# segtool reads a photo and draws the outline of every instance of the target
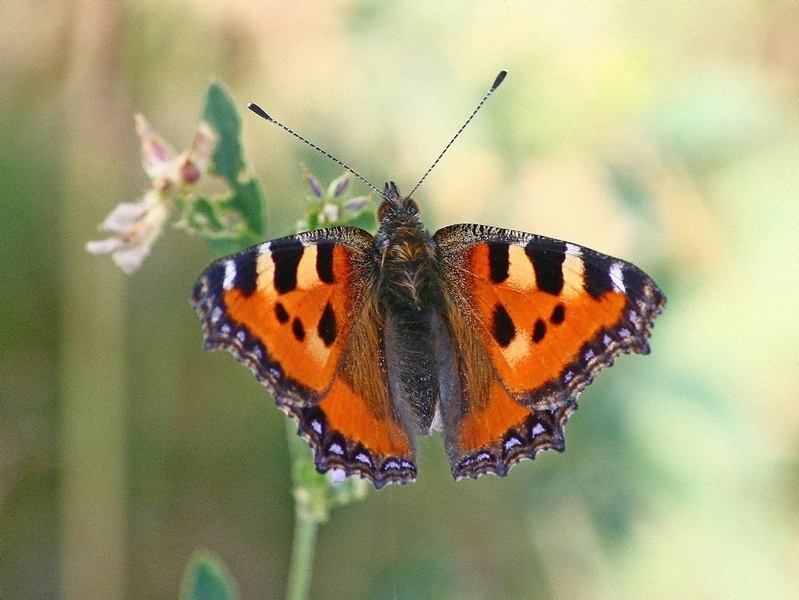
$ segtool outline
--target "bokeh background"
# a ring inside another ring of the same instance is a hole
[[[650,357],[623,357],[586,391],[566,430],[567,451],[519,464],[506,479],[453,482],[439,436],[421,442],[419,482],[383,490],[336,512],[320,532],[311,596],[318,599],[355,598],[799,598],[799,5],[789,1],[572,0],[483,2],[369,2],[2,0],[0,8],[0,598],[177,598],[184,567],[196,549],[210,549],[229,566],[244,600],[285,595],[293,516],[284,416],[249,372],[226,353],[206,354],[187,292],[212,256],[199,239],[168,230],[138,273],[127,277],[106,258],[86,255],[83,246],[116,203],[135,200],[149,184],[141,169],[132,115],[139,111],[180,150],[191,144],[208,80],[222,80],[241,107],[251,100],[353,166],[377,185],[390,178],[409,191],[502,68],[511,72],[504,84],[416,194],[431,230],[455,222],[483,222],[563,238],[633,261],[659,281],[670,302],[655,327]],[[303,163],[326,182],[341,173],[335,165],[249,113],[243,116],[245,149],[267,192],[270,237],[287,234],[304,212]]]

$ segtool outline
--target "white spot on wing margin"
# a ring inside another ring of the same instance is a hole
[[[566,252],[568,255],[572,255],[579,258],[582,258],[582,251],[581,247],[567,242],[566,245]]]
[[[233,260],[228,260],[224,263],[225,269],[223,284],[223,289],[228,290],[232,288],[233,284],[236,274],[236,266]]]
[[[626,292],[623,275],[623,264],[616,262],[611,265],[610,271],[610,277],[612,282],[615,289],[623,293]]]

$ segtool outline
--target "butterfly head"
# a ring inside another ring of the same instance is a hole
[[[384,200],[379,207],[377,213],[378,222],[383,226],[391,224],[411,226],[421,223],[420,212],[418,204],[410,197],[403,197],[399,192],[395,183],[393,182],[386,182],[383,194]]]
[[[426,232],[422,223],[418,204],[410,197],[401,196],[394,182],[387,182],[383,192],[384,200],[377,209],[377,218],[380,226],[376,238],[376,247],[382,255],[387,248],[401,239],[426,239]]]

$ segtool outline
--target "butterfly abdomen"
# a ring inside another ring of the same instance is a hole
[[[436,363],[436,352],[433,320],[437,316],[431,311],[403,311],[389,310],[386,316],[384,328],[384,348],[386,359],[388,380],[394,407],[400,412],[398,416],[408,430],[417,435],[429,434],[436,405],[439,395],[439,382]]]

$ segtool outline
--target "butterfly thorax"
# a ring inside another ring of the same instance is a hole
[[[432,238],[422,223],[418,206],[412,198],[400,196],[393,182],[386,185],[386,199],[378,209],[378,216],[381,226],[375,241],[375,283],[378,294],[387,309],[397,311],[424,312],[434,306],[439,296],[439,280],[436,276],[435,246]]]

